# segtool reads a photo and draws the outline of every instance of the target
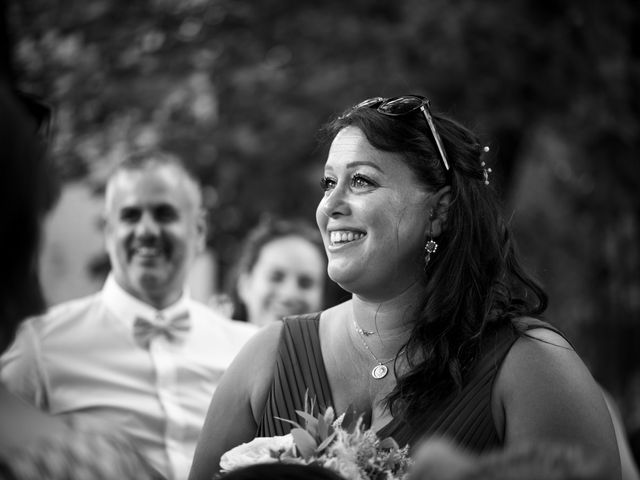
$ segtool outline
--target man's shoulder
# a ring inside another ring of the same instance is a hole
[[[40,373],[34,373],[33,369],[41,370],[49,362],[42,359],[43,352],[70,352],[77,346],[82,349],[85,345],[76,335],[70,335],[70,332],[78,331],[77,326],[82,319],[93,318],[95,311],[95,299],[91,296],[62,303],[49,308],[46,313],[25,319],[21,324],[11,347],[3,354],[2,365],[2,373],[5,380],[10,377],[17,382],[16,391],[26,388],[28,392],[24,396],[39,395],[40,386],[29,385],[25,388],[23,384],[42,381],[39,377]],[[39,404],[40,400],[33,400]]]
[[[218,312],[204,304],[194,300],[189,300],[189,307],[191,314],[194,315],[194,319],[200,327],[206,328],[218,334],[225,333],[248,338],[258,331],[258,326],[249,323],[230,319],[222,315]]]
[[[25,320],[25,325],[28,325],[37,331],[44,331],[61,327],[80,320],[86,317],[90,312],[99,303],[100,299],[99,292],[88,296],[66,301],[49,307],[45,313],[36,316],[30,317]]]

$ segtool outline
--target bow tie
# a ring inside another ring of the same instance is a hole
[[[147,349],[152,339],[159,335],[164,335],[170,341],[174,341],[186,335],[191,327],[191,323],[189,313],[185,311],[169,319],[164,319],[160,315],[153,321],[143,317],[136,317],[133,328],[134,337],[137,343],[143,348]]]

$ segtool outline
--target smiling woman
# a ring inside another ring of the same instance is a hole
[[[419,183],[409,168],[396,168],[401,159],[398,155],[379,151],[370,145],[362,131],[354,127],[347,127],[339,132],[331,146],[322,183],[325,194],[318,207],[316,217],[327,252],[329,276],[347,290],[375,301],[394,297],[418,281],[423,274],[421,262],[425,236],[428,232],[429,216],[424,214],[436,205],[448,188],[435,195]],[[431,228],[439,228],[440,223],[431,222]]]
[[[348,301],[317,314],[289,318],[263,329],[240,353],[216,390],[195,456],[190,479],[210,478],[219,469],[218,460],[225,451],[254,437],[287,434],[309,394],[320,412],[330,406],[338,413],[354,409],[380,438],[393,437],[399,444],[414,447],[427,437],[448,437],[452,443],[474,453],[534,442],[549,442],[589,451],[617,479],[620,468],[614,430],[600,389],[563,334],[537,318],[546,309],[547,295],[520,265],[508,227],[503,218],[482,155],[486,150],[472,132],[449,118],[431,113],[427,99],[412,95],[391,99],[373,98],[352,107],[325,127],[331,144],[322,180],[323,194],[315,214],[327,255],[329,276],[353,296]]]
[[[232,318],[262,325],[279,320],[285,316],[319,311],[322,307],[326,283],[326,261],[320,236],[315,228],[307,222],[297,219],[275,218],[270,216],[263,219],[248,235],[244,242],[231,277],[230,288],[230,295],[233,306]]]

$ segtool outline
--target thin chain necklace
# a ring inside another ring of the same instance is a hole
[[[373,352],[372,352],[365,339],[365,337],[373,334],[374,332],[363,330],[358,324],[355,319],[352,319],[355,330],[359,334],[364,347],[374,359],[377,363],[371,371],[371,376],[375,379],[381,379],[385,377],[388,372],[388,368],[386,365],[395,359],[395,357],[383,361],[379,360]]]

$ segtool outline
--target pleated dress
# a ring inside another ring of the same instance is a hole
[[[395,417],[376,433],[380,438],[393,437],[400,446],[416,444],[420,440],[432,435],[444,436],[465,449],[478,453],[500,447],[502,443],[496,430],[491,408],[492,388],[501,364],[511,347],[519,337],[519,333],[534,328],[546,328],[561,333],[548,324],[539,320],[527,319],[516,327],[509,324],[499,327],[484,339],[477,364],[469,374],[462,388],[409,418]],[[288,422],[280,421],[278,417],[298,422],[301,420],[295,410],[304,410],[305,394],[315,399],[314,415],[333,405],[332,395],[321,352],[319,332],[320,313],[285,318],[278,349],[274,377],[256,436],[271,436],[288,434],[292,427]]]

